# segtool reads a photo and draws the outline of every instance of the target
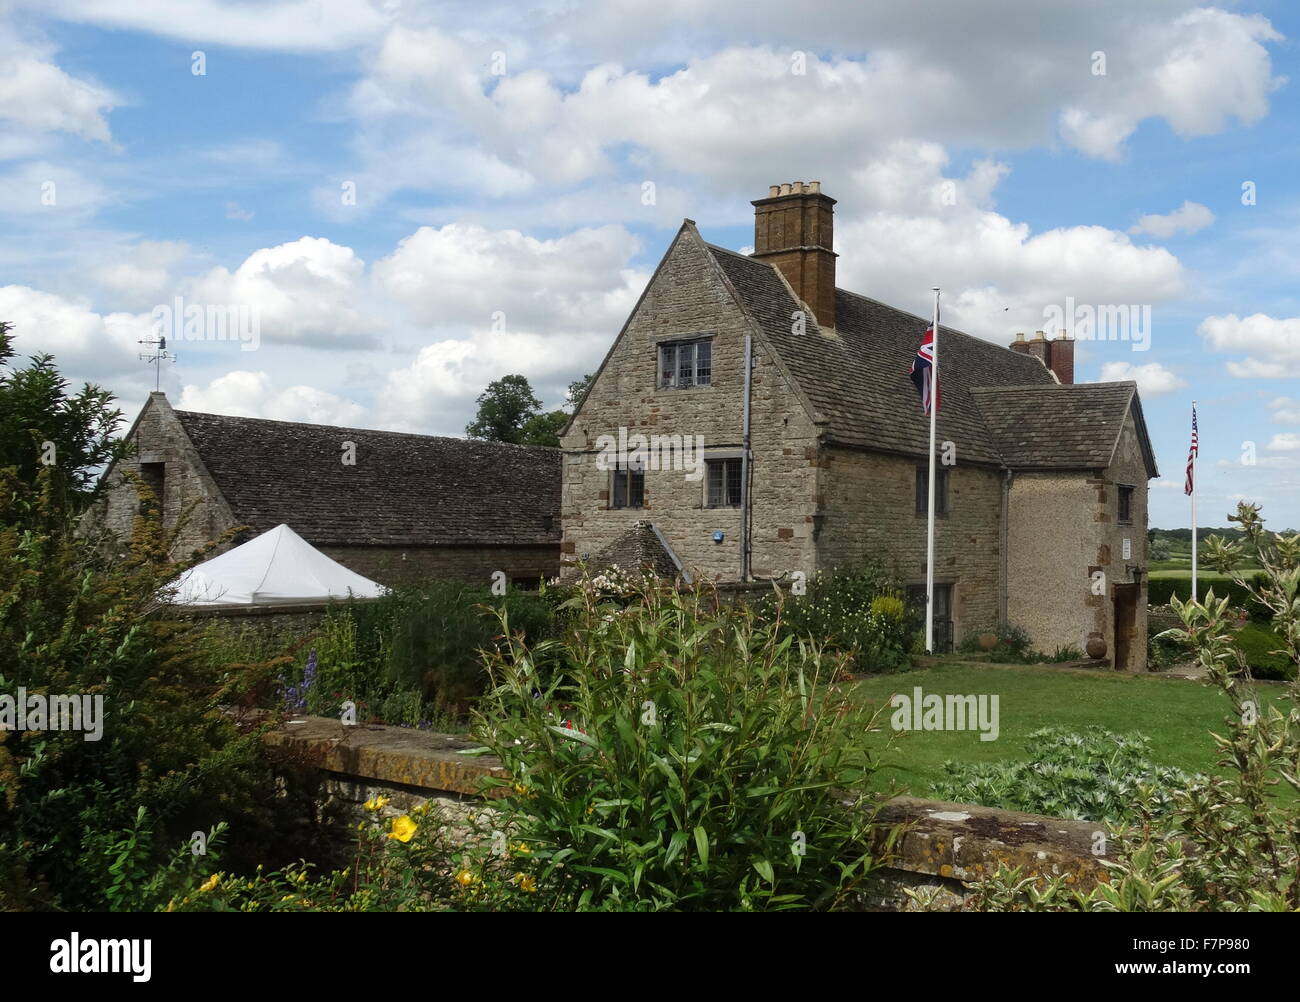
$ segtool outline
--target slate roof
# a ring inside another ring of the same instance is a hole
[[[835,331],[820,330],[811,322],[805,334],[791,331],[791,314],[802,307],[774,266],[713,245],[705,244],[743,304],[807,398],[828,442],[919,456],[928,455],[929,420],[921,411],[915,389],[907,374],[929,320],[863,296],[837,288]],[[989,394],[1036,388],[1072,390],[1083,387],[1061,387],[1041,361],[940,324],[941,405],[937,420],[937,440],[955,442],[958,460],[1015,466],[1016,449],[1004,454],[1004,445],[1016,439],[1004,422],[993,435],[987,417],[1000,409]],[[1118,434],[1114,413],[1107,410],[1107,420],[1077,423],[1063,439],[1060,434],[1065,424],[1054,411],[1016,410],[1016,414],[1035,432],[1034,460],[1062,469],[1092,466],[1092,456],[1112,453]],[[1123,386],[1122,391],[1059,398],[1094,408],[1133,398],[1132,384],[1086,384],[1094,386]],[[1054,406],[1058,398],[1041,396],[1039,406]],[[1054,442],[1062,447],[1053,455]]]
[[[1135,381],[1070,385],[976,388],[972,392],[988,429],[1007,465],[1017,469],[1103,468],[1109,464],[1129,407],[1133,407],[1150,474],[1156,475],[1154,458],[1149,452]]]
[[[560,541],[561,454],[559,450],[439,437],[177,411],[176,415],[238,521],[256,534],[285,522],[313,545],[551,544]],[[355,442],[356,465],[342,464],[344,441]]]
[[[664,538],[648,520],[639,520],[613,541],[585,562],[582,568],[593,577],[614,567],[626,572],[649,570],[659,576],[671,580],[681,575],[689,584],[690,576],[682,567]],[[575,576],[581,571],[575,567],[567,576]]]

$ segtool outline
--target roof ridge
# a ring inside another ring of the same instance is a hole
[[[1036,391],[1051,390],[1067,390],[1109,388],[1119,387],[1134,388],[1138,385],[1135,380],[1113,380],[1105,381],[1078,383],[1052,383],[976,386],[969,389],[972,393],[989,392],[1001,392],[1019,390],[1032,390]]]
[[[559,451],[559,447],[500,442],[490,440],[464,438],[453,436],[406,432],[381,429],[291,421],[276,419],[219,414],[210,412],[172,409],[178,417],[195,416],[202,418],[214,418],[226,421],[255,422],[260,424],[319,429],[330,431],[361,432],[371,434],[427,440],[432,439],[469,445],[481,445],[504,448]]]

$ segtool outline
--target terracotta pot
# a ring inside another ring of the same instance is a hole
[[[978,642],[981,649],[987,652],[992,650],[997,646],[998,640],[996,634],[990,633],[983,633],[978,637]]]
[[[1086,652],[1090,658],[1097,659],[1105,658],[1107,651],[1107,644],[1103,635],[1099,632],[1095,632],[1088,635],[1086,643]]]

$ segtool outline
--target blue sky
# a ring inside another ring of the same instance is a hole
[[[1049,304],[1148,305],[1153,320],[1147,351],[1125,341],[1081,340],[1076,379],[1137,378],[1163,478],[1152,486],[1152,525],[1188,524],[1182,481],[1191,398],[1201,401],[1203,524],[1220,524],[1239,496],[1261,502],[1272,526],[1300,526],[1300,130],[1295,91],[1300,14],[1285,3],[1029,3],[826,4],[800,11],[778,1],[507,5],[368,0],[168,4],[158,0],[0,0],[0,318],[16,324],[20,351],[53,350],[70,376],[109,385],[132,414],[153,386],[153,372],[135,356],[159,303],[246,305],[260,318],[259,344],[181,340],[162,386],[180,407],[260,416],[460,435],[489,379],[522,371],[551,406],[560,404],[567,383],[596,367],[684,215],[697,220],[707,240],[740,249],[752,243],[752,200],[780,181],[819,179],[836,199],[840,285],[922,313],[930,286],[943,285],[946,321],[999,343],[1041,327]]]

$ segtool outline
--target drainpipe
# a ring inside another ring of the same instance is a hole
[[[1005,469],[1001,497],[1001,582],[999,592],[999,618],[1002,623],[1008,622],[1009,565],[1008,550],[1009,534],[1009,496],[1013,473],[1010,469]]]
[[[747,583],[750,579],[750,458],[752,367],[752,337],[746,334],[744,347],[743,443],[741,489],[741,551],[740,580]]]

